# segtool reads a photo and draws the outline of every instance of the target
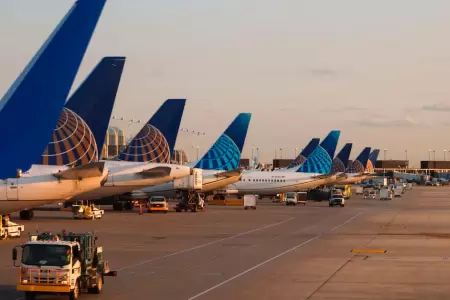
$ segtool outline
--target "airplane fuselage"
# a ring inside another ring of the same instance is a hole
[[[80,180],[76,179],[74,180],[57,178],[54,174],[61,170],[62,171],[68,169],[68,167],[62,166],[49,166],[33,165],[31,169],[23,174],[21,178],[9,178],[4,180],[0,180],[0,214],[12,213],[24,209],[29,209],[53,202],[60,202],[93,189],[100,187],[108,173],[107,168],[104,168],[101,176],[84,178]]]
[[[294,172],[271,172],[249,171],[244,171],[240,180],[233,184],[231,184],[217,191],[218,194],[231,194],[242,195],[247,194],[270,195],[275,195],[280,193],[293,192],[299,191],[305,189],[309,189],[326,184],[328,178],[324,178],[322,174],[318,174]]]

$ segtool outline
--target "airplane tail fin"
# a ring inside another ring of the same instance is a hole
[[[17,169],[28,170],[34,162],[38,160],[51,137],[85,53],[103,9],[106,0],[79,0],[72,7],[13,84],[0,102],[0,132],[2,132],[4,142],[0,148],[0,178],[15,177]],[[13,125],[14,130],[10,130]]]
[[[352,143],[348,143],[344,145],[344,146],[333,161],[332,168],[332,173],[345,172],[348,166],[349,157],[351,152],[352,147]]]
[[[317,147],[300,167],[296,172],[327,174],[331,171],[332,163],[340,135],[340,131],[336,130],[332,130],[327,136],[318,147]]]
[[[99,153],[101,153],[116,97],[126,59],[125,57],[104,57],[69,99],[65,106],[80,116],[87,124],[91,130],[97,144]]]
[[[347,171],[347,173],[362,173],[365,171],[365,167],[367,163],[371,149],[371,147],[366,147],[352,163],[349,167]]]
[[[59,121],[53,134],[53,139],[48,145],[37,164],[50,165],[69,165],[76,166],[98,161],[102,148],[110,119],[121,77],[125,61],[125,57],[104,57],[85,80],[78,88],[69,99],[60,115]]]
[[[240,113],[226,130],[202,158],[195,164],[194,168],[199,168],[207,170],[221,170],[230,171],[238,168],[249,125],[251,118],[251,113]]]
[[[377,161],[379,155],[380,149],[374,149],[370,154],[367,163],[365,172],[370,172],[370,173],[374,172],[374,169],[376,165],[376,161]]]
[[[160,107],[129,144],[125,150],[119,156],[119,160],[135,162],[145,162],[170,163],[171,155],[173,151],[178,133],[186,101],[186,99],[167,99]]]
[[[314,150],[319,145],[320,139],[318,138],[313,138],[301,152],[287,168],[290,169],[299,166],[304,163],[304,162],[311,154]]]

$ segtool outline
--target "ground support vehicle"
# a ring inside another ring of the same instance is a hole
[[[392,200],[392,191],[390,189],[384,188],[380,190],[380,200]]]
[[[10,237],[20,237],[22,232],[24,231],[24,225],[20,225],[10,221],[10,219],[9,215],[0,216],[0,238],[3,239],[7,239]]]
[[[306,205],[307,203],[307,193],[305,192],[288,192],[290,193],[286,193],[286,197],[285,201],[286,205],[294,205],[301,204]]]
[[[78,299],[81,293],[86,293],[100,294],[103,288],[105,276],[117,276],[117,271],[110,271],[108,263],[103,260],[103,248],[96,246],[97,237],[92,233],[68,233],[63,231],[61,234],[43,233],[38,233],[30,234],[30,240],[19,246],[13,248],[12,255],[14,266],[20,267],[19,280],[16,289],[25,293],[25,299],[30,300],[35,299],[38,294],[49,294],[66,295],[72,300]],[[17,266],[18,250],[21,249],[21,255],[20,264]]]
[[[99,209],[94,206],[93,204],[88,204],[79,203],[72,205],[72,207],[73,219],[87,219],[92,220],[97,219],[101,219],[104,214],[104,210]]]
[[[244,195],[244,209],[247,210],[249,208],[256,209],[256,203],[258,195]]]
[[[345,200],[343,196],[341,195],[332,195],[329,201],[329,207],[334,207],[332,206],[338,205],[342,207],[346,206],[345,205]]]
[[[169,210],[169,206],[168,201],[165,197],[159,196],[154,196],[150,198],[147,209],[149,213],[156,212],[162,212],[167,213]]]

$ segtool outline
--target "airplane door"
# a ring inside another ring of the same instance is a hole
[[[7,179],[7,183],[6,198],[8,200],[18,200],[18,179],[16,178],[10,178],[12,179]]]

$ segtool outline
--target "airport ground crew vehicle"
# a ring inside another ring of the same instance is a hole
[[[305,192],[288,192],[290,193],[286,193],[286,199],[285,201],[286,205],[294,205],[301,204],[306,205],[307,201],[306,199],[307,195],[307,193]]]
[[[348,185],[338,185],[333,187],[335,188],[333,189],[338,189],[342,191],[342,196],[343,194],[344,199],[350,199],[352,195],[352,191],[350,186]]]
[[[20,225],[10,221],[10,219],[8,215],[4,216],[0,215],[0,238],[3,239],[7,239],[10,237],[20,237],[22,232],[24,231],[24,225]]]
[[[88,219],[92,220],[97,219],[101,219],[104,214],[104,210],[102,210],[96,207],[92,204],[89,204],[77,203],[73,205],[72,206],[72,210],[74,219]]]
[[[167,213],[169,210],[169,205],[168,201],[165,197],[159,196],[152,196],[149,201],[147,209],[149,213],[156,212],[162,212]]]
[[[247,208],[256,209],[258,195],[244,195],[244,201],[243,205],[245,210],[249,209]]]
[[[92,233],[71,233],[63,232],[59,234],[45,233],[38,233],[30,234],[30,240],[22,245],[13,248],[12,255],[14,266],[20,267],[20,275],[16,290],[25,292],[25,299],[28,300],[36,299],[37,295],[42,294],[51,294],[66,295],[72,300],[78,299],[81,293],[85,293],[100,294],[103,288],[105,276],[117,276],[117,271],[110,271],[107,261],[103,261],[103,248],[96,245],[97,237]],[[17,264],[18,252],[20,248],[21,254],[20,264]]]

